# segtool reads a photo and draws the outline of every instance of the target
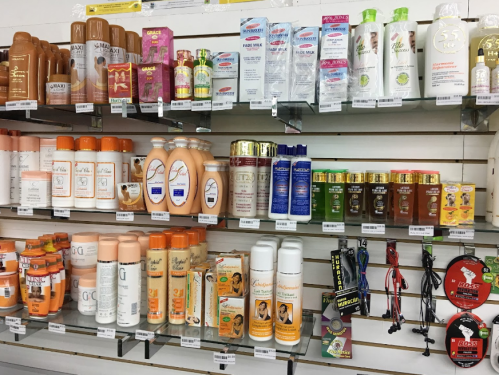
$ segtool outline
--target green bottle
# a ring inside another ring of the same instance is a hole
[[[212,100],[212,83],[213,67],[213,63],[211,59],[210,50],[204,49],[196,49],[196,60],[194,60],[194,101],[205,100]]]
[[[328,170],[327,172],[325,205],[326,209],[325,216],[326,221],[331,222],[344,222],[345,194],[345,186],[346,170]]]
[[[312,181],[312,198],[311,196],[312,204],[312,220],[324,220],[325,216],[325,196],[326,174],[327,170],[313,170]]]

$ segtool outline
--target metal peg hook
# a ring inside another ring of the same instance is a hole
[[[475,256],[475,245],[473,244],[464,244],[464,254],[467,255],[471,256]]]
[[[367,239],[363,237],[359,237],[358,240],[358,246],[356,247],[361,248],[361,247],[363,248],[367,248]]]
[[[342,249],[346,249],[348,246],[348,239],[346,237],[342,236],[338,238],[338,243],[340,251]]]

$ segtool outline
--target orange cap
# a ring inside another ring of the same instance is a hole
[[[19,151],[19,136],[11,136],[11,150],[14,151]]]
[[[166,239],[166,235],[162,233],[154,233],[149,236],[149,248],[152,249],[166,249],[167,240]]]
[[[166,244],[167,248],[171,248],[171,239],[174,232],[170,230],[165,230],[161,233],[165,234],[166,238]]]
[[[51,254],[56,257],[57,261],[57,265],[59,270],[64,270],[63,259],[61,254],[59,253],[58,253]]]
[[[97,142],[95,137],[89,136],[83,136],[74,141],[80,144],[79,145],[78,150],[85,151],[96,151],[97,146]]]
[[[118,236],[118,240],[119,242],[128,241],[137,241],[138,239],[138,237],[136,235],[132,234],[122,234]]]
[[[15,242],[11,240],[0,240],[0,253],[7,253],[16,251],[15,246]]]
[[[96,139],[97,145],[96,151],[101,151],[101,139]]]
[[[133,234],[137,236],[137,237],[142,236],[143,236],[146,234],[142,231],[138,230],[134,230],[132,231],[128,231],[127,234]]]
[[[175,233],[183,232],[187,229],[184,227],[172,227],[169,229]]]
[[[78,282],[78,287],[96,288],[96,273],[88,273],[82,276],[81,276]]]
[[[11,141],[11,137],[7,135],[2,135],[4,134],[0,135],[0,150],[5,151],[12,151]]]
[[[48,268],[49,272],[54,273],[55,273],[59,272],[59,268],[57,264],[57,259],[54,255],[50,254],[51,255],[46,255],[45,257],[48,263]]]
[[[73,22],[71,25],[71,44],[85,44],[86,40],[86,23],[84,22]]]
[[[196,230],[189,230],[185,232],[188,234],[189,240],[189,246],[194,246],[199,244],[199,232]]]
[[[9,133],[8,129],[4,128],[0,128],[0,135],[8,135]]]
[[[39,239],[27,239],[25,243],[25,251],[37,250],[41,250],[43,246],[44,242]]]
[[[104,137],[102,138],[101,139],[101,144],[100,151],[120,151],[118,139],[117,137]]]
[[[21,136],[21,131],[19,130],[9,130],[8,133],[8,135],[13,136]]]
[[[119,241],[116,239],[101,239],[98,244],[98,248],[97,261],[118,261],[118,249]]]
[[[172,236],[172,248],[179,249],[184,249],[189,247],[189,238],[187,234],[188,233],[174,233]]]
[[[106,233],[104,234],[99,234],[99,240],[106,239],[114,239],[118,240],[118,237],[122,234],[116,233]]]
[[[58,136],[57,139],[57,150],[74,150],[75,142],[74,143],[74,138],[70,136]]]
[[[198,227],[192,227],[191,230],[195,230],[199,232],[199,242],[206,242],[206,228],[201,226],[196,226]]]
[[[72,242],[83,242],[81,243],[97,242],[99,239],[99,234],[96,232],[79,232],[81,233],[77,233],[73,234],[72,238]]]
[[[130,139],[119,139],[120,151],[123,152],[133,152],[133,141]]]
[[[76,138],[74,142],[75,146],[75,151],[79,151],[80,149],[80,138]]]
[[[44,257],[38,258],[30,258],[29,261],[30,265],[30,269],[36,270],[42,268],[46,268],[47,266],[47,260],[45,256]]]
[[[149,248],[149,235],[140,235],[142,236],[138,236],[138,241],[140,245],[141,249],[141,257],[146,257],[148,248]]]
[[[118,248],[118,263],[135,263],[140,262],[141,253],[141,249],[138,241],[124,241],[119,243]]]
[[[39,152],[40,149],[39,144],[40,140],[38,137],[30,136],[23,136],[19,137],[19,151],[26,151]]]
[[[40,147],[44,146],[49,147],[56,147],[57,143],[57,142],[56,138],[40,138],[39,145],[40,143]]]

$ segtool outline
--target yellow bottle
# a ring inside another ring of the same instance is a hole
[[[166,321],[167,276],[167,258],[168,254],[166,249],[167,245],[166,235],[162,233],[154,233],[149,236],[149,248],[147,251],[147,282],[148,304],[147,322],[153,324],[158,324]]]
[[[172,247],[168,254],[168,301],[169,323],[174,324],[185,324],[186,306],[187,280],[187,272],[190,268],[190,261],[191,253],[189,247],[189,242],[187,233],[184,232],[180,233],[174,233],[172,236]]]

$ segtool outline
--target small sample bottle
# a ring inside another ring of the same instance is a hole
[[[10,203],[17,204],[21,201],[19,199],[20,189],[20,183],[19,160],[19,136],[11,136],[11,148],[10,171]],[[51,164],[50,167],[51,170]]]
[[[79,282],[79,286],[78,311],[83,315],[92,316],[96,315],[97,309],[97,302],[96,279],[96,273],[92,273],[84,275],[80,278]]]
[[[312,220],[324,220],[325,216],[326,201],[325,200],[326,194],[325,190],[326,188],[327,170],[313,170],[312,173]]]
[[[87,103],[86,84],[86,22],[78,22],[71,23],[71,39],[70,52],[71,56],[70,61],[71,91],[71,104],[83,103]]]
[[[273,267],[274,263],[274,250],[272,246],[258,244],[251,247],[250,264],[250,295],[249,334],[250,338],[256,341],[267,341],[273,338],[273,324],[274,302],[273,298],[274,284],[274,271]]]
[[[97,153],[97,167],[96,176],[97,180],[96,187],[96,208],[101,209],[118,209],[119,205],[118,196],[116,192],[116,185],[121,182],[122,172],[122,156],[119,150],[119,145],[118,138],[114,137],[103,137],[101,140],[101,151]]]
[[[214,161],[205,161],[204,164],[205,171],[200,182],[201,207],[204,214],[220,215],[222,211],[222,198],[224,194],[222,177],[219,170],[220,166],[220,162]]]
[[[471,95],[484,94],[490,93],[490,68],[485,65],[484,52],[482,48],[479,48],[478,53],[476,60],[476,66],[472,69],[471,78]]]
[[[122,166],[122,178],[121,182],[131,182],[131,165],[130,167],[131,158],[135,156],[133,152],[133,141],[130,139],[119,139],[120,151],[122,154],[123,163]]]
[[[196,230],[188,230],[184,232],[188,234],[189,240],[189,247],[191,254],[190,263],[191,267],[197,266],[203,262],[203,259],[202,248],[199,242],[199,232]]]
[[[30,34],[26,32],[15,32],[13,39],[13,43],[9,50],[9,65],[10,69],[8,89],[8,101],[33,100],[38,100],[38,87],[37,68],[38,54],[37,50],[33,44],[32,39]]]
[[[345,174],[346,170],[329,170],[326,172],[327,178],[325,189],[325,219],[329,222],[342,222],[344,219],[345,197]]]
[[[118,282],[117,305],[117,324],[121,327],[129,327],[137,325],[140,321],[140,311],[141,289],[140,276],[141,278],[141,264],[140,259],[141,251],[140,244],[136,241],[124,241],[119,243],[118,248]]]
[[[0,205],[8,205],[11,200],[10,190],[11,182],[10,176],[11,178],[11,154],[12,144],[11,137],[7,135],[0,135],[0,196]]]
[[[495,68],[492,70],[491,75],[491,93],[499,93],[499,53],[498,53],[495,64],[496,64]]]
[[[194,230],[198,231],[199,235],[199,242],[201,246],[202,259],[202,263],[206,261],[208,257],[208,245],[206,239],[206,227],[203,227],[200,226],[196,227],[191,227],[191,230]]]
[[[394,183],[394,223],[397,224],[411,225],[413,221],[414,198],[415,194],[414,183],[413,179],[414,175],[411,171],[398,171],[396,179]]]
[[[380,171],[367,171],[367,189],[366,204],[370,222],[384,223],[387,221],[388,205],[389,174],[388,172]]]
[[[74,138],[69,136],[57,136],[57,149],[53,152],[52,171],[52,203],[53,207],[74,207],[74,171],[75,161]]]
[[[256,142],[258,159],[257,164],[257,209],[256,214],[259,216],[264,216],[268,214],[270,191],[270,181],[271,175],[272,159],[276,154],[276,144],[272,142]]]
[[[45,257],[47,261],[48,266],[48,270],[50,274],[51,291],[50,296],[49,314],[51,315],[58,314],[61,295],[63,293],[59,268],[57,262],[57,256],[51,254],[47,254]]]
[[[31,171],[38,171],[40,159],[39,158],[40,149],[39,138],[32,136],[19,136],[19,150],[18,154],[19,160],[18,166],[19,176],[19,201],[21,200],[22,172]]]
[[[418,203],[419,207],[418,212],[418,221],[419,225],[431,225],[435,226],[439,225],[440,216],[439,218],[440,211],[442,188],[440,181],[440,175],[438,171],[420,171],[419,175],[418,194]]]
[[[174,76],[175,96],[175,100],[193,100],[193,88],[192,81],[194,65],[191,59],[191,52],[187,50],[177,50],[177,59],[174,63]]]
[[[311,221],[311,182],[312,178],[311,159],[307,157],[307,145],[296,145],[296,156],[291,159],[290,185],[288,217],[289,220],[304,221]]]
[[[191,213],[196,214],[201,213],[201,203],[203,190],[202,189],[202,180],[205,169],[203,163],[205,159],[202,153],[199,149],[200,144],[200,140],[196,138],[188,138],[188,149],[191,155],[194,160],[196,166],[197,178],[197,186],[193,203]]]
[[[237,217],[256,217],[257,185],[257,166],[256,141],[250,140],[237,140],[234,149],[233,166],[231,166],[233,178],[233,209],[232,214]]]
[[[212,86],[213,64],[211,57],[210,50],[206,49],[196,49],[196,60],[194,60],[194,101],[203,100],[212,100]]]
[[[345,189],[346,193],[345,208],[345,222],[361,222],[362,220],[365,192],[365,176],[364,172],[356,171],[350,171],[346,173],[346,180]]]
[[[154,148],[149,153],[144,163],[144,167],[143,182],[144,193],[146,205],[148,212],[159,211],[167,211],[168,209],[166,194],[166,186],[167,182],[166,169],[168,154],[164,148],[166,141],[163,137],[155,137],[150,140]]]
[[[50,273],[48,269],[47,259],[44,257],[39,258],[31,258],[29,261],[29,269],[26,275],[27,300],[29,317],[35,319],[44,319],[49,315],[51,288],[51,280]]]
[[[187,272],[190,268],[190,263],[191,253],[189,247],[189,241],[187,233],[174,233],[172,236],[172,247],[168,254],[168,301],[169,323],[174,324],[185,324],[186,299],[187,289]]]
[[[104,239],[99,241],[98,248],[96,282],[97,287],[96,291],[97,295],[98,307],[95,316],[97,324],[107,324],[115,322],[117,318],[117,293],[118,271],[118,249],[119,241],[115,239]]]
[[[87,136],[83,136],[79,138],[79,150],[75,152],[75,208],[95,208],[96,204],[96,191],[95,193],[96,181],[97,143],[95,137]]]
[[[147,251],[147,292],[148,304],[147,321],[151,324],[159,324],[166,321],[167,311],[166,307],[167,295],[167,266],[168,262],[167,243],[166,235],[162,233],[152,233],[149,237],[149,248]]]

